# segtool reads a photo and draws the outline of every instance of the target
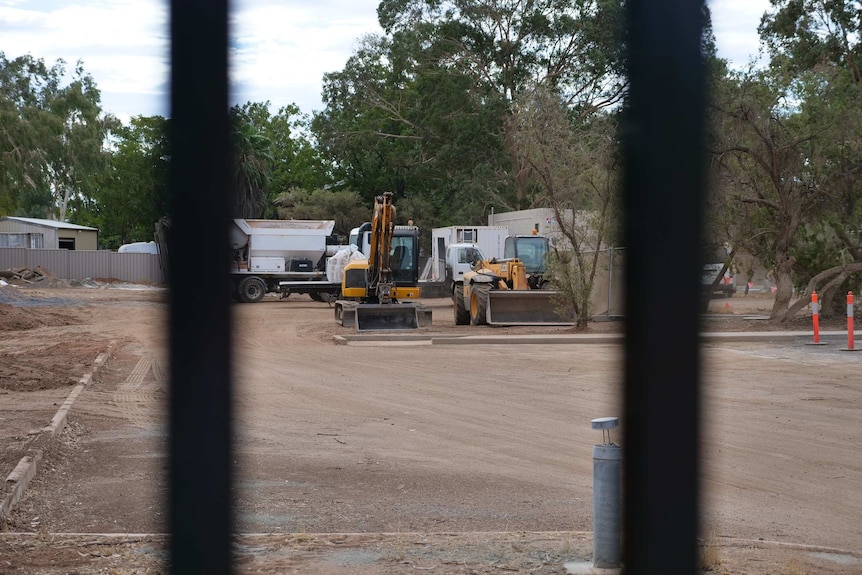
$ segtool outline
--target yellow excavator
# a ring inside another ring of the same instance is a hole
[[[418,284],[418,228],[414,226],[396,226],[392,192],[388,192],[376,197],[371,222],[357,229],[357,244],[365,247],[367,259],[352,260],[345,267],[342,279],[341,298],[335,302],[335,320],[343,326],[355,326],[358,331],[403,330],[416,329],[431,322],[431,310],[410,301],[421,296]],[[362,240],[369,235],[368,241]]]
[[[453,292],[454,317],[456,325],[492,325],[501,326],[524,325],[574,325],[574,318],[561,316],[554,301],[555,291],[546,289],[544,260],[548,250],[548,240],[540,235],[527,236],[510,236],[506,239],[504,255],[513,257],[484,259],[474,262],[472,270],[464,273],[463,286]]]

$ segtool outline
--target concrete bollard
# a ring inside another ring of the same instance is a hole
[[[618,426],[618,417],[605,417],[592,420],[592,429],[602,429],[603,437],[603,444],[593,446],[593,517],[594,547],[593,564],[596,568],[609,569],[619,568],[621,561],[621,468],[622,458],[620,446],[611,441],[610,430]]]

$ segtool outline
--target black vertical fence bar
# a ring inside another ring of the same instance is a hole
[[[223,575],[231,572],[232,507],[231,502],[231,393],[228,234],[231,200],[230,148],[228,126],[228,84],[227,51],[228,5],[226,0],[172,0],[171,5],[171,197],[168,245],[170,288],[170,530],[169,561],[172,574]]]
[[[624,565],[628,574],[693,574],[697,570],[699,418],[699,326],[701,210],[705,180],[704,143],[705,87],[701,56],[702,1],[666,0],[629,0],[628,5],[628,33],[630,96],[625,132],[627,168],[625,190],[625,244],[630,252],[626,271],[625,458]]]

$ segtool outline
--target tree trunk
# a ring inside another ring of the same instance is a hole
[[[66,220],[67,209],[72,190],[71,186],[63,184],[58,177],[56,186],[58,191],[62,191],[59,207],[59,222],[65,222]]]
[[[791,270],[795,262],[795,259],[789,257],[785,254],[780,254],[784,257],[777,258],[778,262],[773,270],[776,287],[775,299],[770,317],[772,321],[785,321],[789,316],[789,308],[793,294],[793,290]]]

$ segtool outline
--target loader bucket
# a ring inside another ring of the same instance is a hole
[[[418,329],[419,325],[417,307],[411,303],[400,303],[396,304],[358,304],[355,309],[356,331],[389,331]]]
[[[503,326],[526,325],[574,325],[574,319],[560,317],[552,299],[556,292],[549,290],[490,290],[489,295],[489,300],[487,308],[487,324],[492,325]]]

